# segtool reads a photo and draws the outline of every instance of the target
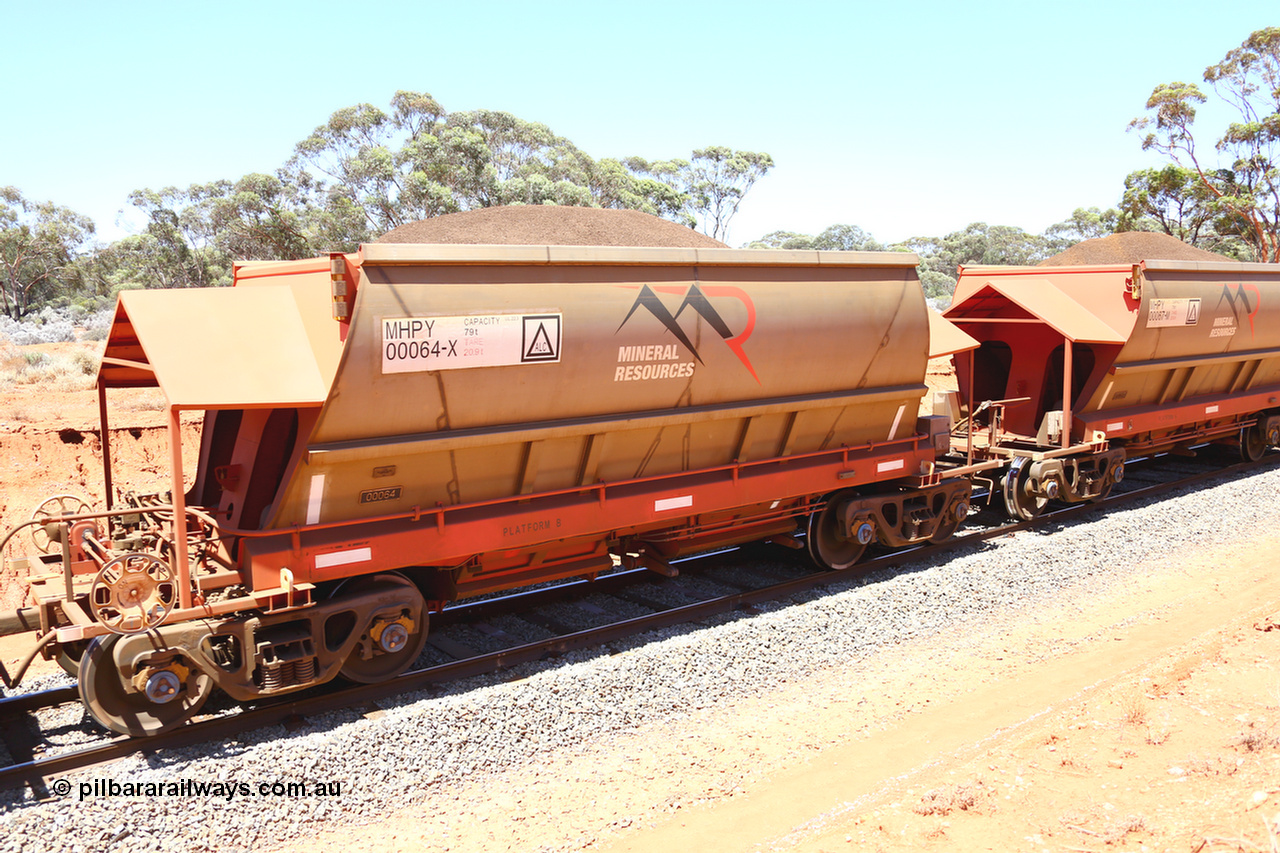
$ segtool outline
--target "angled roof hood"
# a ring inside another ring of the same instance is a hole
[[[294,289],[286,285],[225,288],[122,291],[98,374],[98,383],[106,387],[160,387],[173,408],[194,409],[256,408],[282,406],[321,406],[327,397],[342,344],[335,331],[327,335],[310,334]]]
[[[1047,278],[1022,276],[1015,280],[993,276],[986,280],[963,301],[952,306],[942,316],[955,323],[978,323],[988,319],[1007,319],[1011,305],[1016,316],[1033,318],[1041,321],[1073,342],[1088,343],[1123,344],[1127,337],[1114,329],[1066,292],[1057,287]]]
[[[927,308],[930,335],[929,357],[934,358],[974,349],[981,345],[978,341],[963,331],[932,308]]]

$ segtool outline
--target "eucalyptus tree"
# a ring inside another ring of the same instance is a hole
[[[338,110],[296,145],[290,159],[273,174],[253,173],[236,180],[134,191],[129,200],[147,219],[142,233],[99,255],[94,274],[100,288],[129,276],[145,286],[204,286],[228,283],[235,259],[292,259],[332,250],[349,251],[401,225],[448,213],[502,205],[576,205],[639,210],[722,236],[745,195],[773,164],[770,156],[715,146],[693,152],[693,158],[650,161],[637,157],[595,159],[547,126],[498,110],[447,111],[431,94],[399,90],[386,110],[364,102]]]
[[[883,251],[886,247],[857,225],[835,224],[828,227],[816,236],[783,230],[774,231],[746,244],[744,248],[849,251]]]
[[[725,146],[711,146],[693,152],[692,158],[681,176],[683,187],[690,197],[690,207],[700,226],[700,230],[718,240],[726,240],[730,223],[746,195],[758,180],[766,175],[775,163],[768,153],[734,150]]]
[[[79,286],[81,277],[77,261],[95,231],[93,220],[68,208],[49,202],[37,202],[26,198],[15,186],[0,187],[0,310],[16,320],[50,297],[64,294]]]
[[[742,248],[755,249],[798,250],[809,250],[815,248],[814,243],[815,239],[813,235],[784,230],[776,230],[745,244]]]
[[[206,209],[210,195],[216,191],[216,184],[194,185],[186,189],[170,186],[159,190],[143,189],[130,193],[129,202],[147,218],[141,235],[147,239],[130,244],[133,248],[144,250],[149,258],[134,265],[139,271],[148,273],[148,277],[138,283],[148,287],[204,287],[230,283],[230,257],[216,245],[216,232]]]
[[[1204,205],[1222,232],[1238,234],[1251,248],[1256,261],[1280,262],[1280,166],[1277,162],[1277,146],[1280,142],[1280,27],[1271,27],[1252,32],[1239,48],[1231,49],[1220,63],[1208,67],[1202,76],[1221,100],[1234,109],[1240,119],[1230,123],[1213,145],[1220,162],[1209,162],[1202,146],[1198,145],[1194,126],[1198,107],[1209,100],[1195,83],[1172,82],[1156,86],[1146,104],[1148,116],[1132,120],[1130,130],[1145,131],[1142,148],[1162,153],[1179,166],[1193,172],[1206,193]]]
[[[1074,244],[1085,240],[1101,238],[1119,231],[1133,230],[1119,209],[1113,208],[1102,210],[1097,207],[1076,208],[1068,219],[1048,226],[1044,234],[1046,242],[1046,251],[1053,253],[1063,250]]]
[[[681,221],[690,203],[687,190],[677,183],[689,177],[678,168],[654,167],[642,158],[596,160],[543,123],[529,121],[500,110],[447,111],[429,94],[400,91],[393,97],[389,113],[367,103],[340,109],[297,146],[285,170],[300,187],[310,181],[317,203],[332,220],[346,222],[346,243],[356,243],[406,223],[458,211],[510,204],[547,204],[635,209]],[[362,210],[364,220],[357,229],[349,214]]]
[[[456,211],[511,204],[547,204],[635,209],[701,229],[720,240],[749,189],[774,166],[770,155],[715,145],[694,151],[690,159],[649,160],[637,156],[595,159],[544,124],[523,119],[507,112],[488,109],[448,112],[430,94],[399,91],[392,99],[390,112],[365,103],[339,110],[298,144],[285,170],[295,184],[308,187],[330,224],[343,223],[344,243],[356,243],[406,223]],[[350,214],[364,212],[359,227]]]
[[[821,250],[860,251],[883,251],[886,247],[877,240],[873,236],[856,225],[842,224],[835,224],[828,227],[813,239],[813,248]]]
[[[1233,213],[1220,211],[1214,203],[1215,197],[1209,187],[1194,170],[1171,164],[1164,167],[1136,170],[1126,177],[1120,208],[1123,230],[1144,230],[1162,232],[1192,246],[1247,261],[1253,257],[1253,249],[1241,237],[1240,220]],[[1219,175],[1218,180],[1230,183],[1229,175]]]

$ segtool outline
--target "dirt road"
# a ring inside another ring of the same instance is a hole
[[[713,711],[563,755],[549,755],[538,769],[434,794],[421,810],[393,815],[357,833],[323,834],[319,845],[341,844],[348,853],[388,849],[469,851],[598,849],[607,851],[906,850],[1276,850],[1280,827],[1280,539],[1263,537],[1194,562],[1173,554],[1140,585],[1102,595],[1064,596],[1060,607],[1016,613],[972,636],[942,636],[900,647],[896,655],[778,687],[765,699]],[[318,840],[307,838],[288,850],[312,849]]]

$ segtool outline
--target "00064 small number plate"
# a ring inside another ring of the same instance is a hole
[[[397,500],[401,497],[402,487],[397,486],[392,487],[361,491],[359,504],[364,504],[383,501]]]

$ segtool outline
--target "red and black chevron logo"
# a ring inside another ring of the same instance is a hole
[[[739,287],[726,285],[700,285],[695,283],[686,288],[675,286],[642,286],[638,296],[620,325],[618,331],[642,308],[659,321],[692,355],[700,364],[704,361],[678,321],[687,308],[700,316],[722,339],[736,355],[758,383],[759,379],[743,346],[754,330],[756,315],[754,304],[748,294]],[[744,329],[736,336],[711,302],[711,298],[732,298],[743,304],[747,311],[747,321]],[[668,309],[657,292],[683,294],[683,298],[674,314]]]

